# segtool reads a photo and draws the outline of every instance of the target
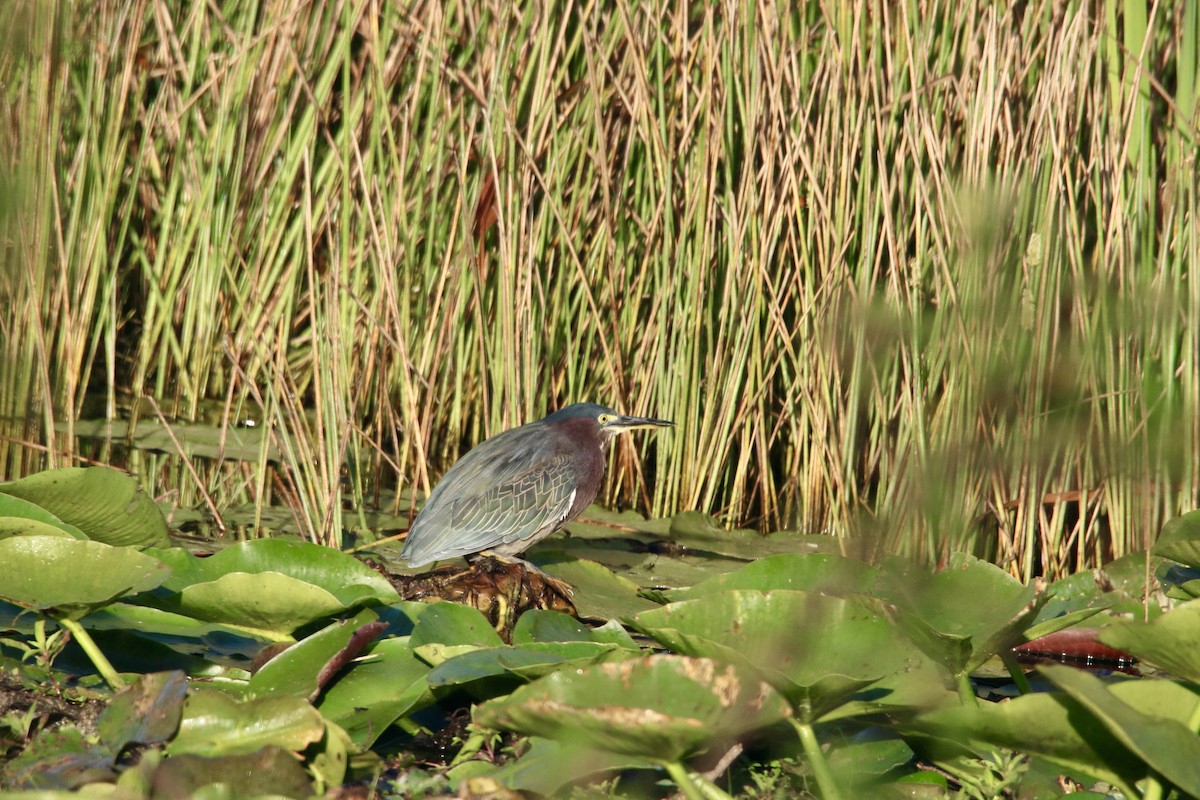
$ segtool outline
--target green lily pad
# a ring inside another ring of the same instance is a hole
[[[783,720],[789,715],[786,703],[770,687],[731,665],[700,658],[660,655],[572,670],[557,671],[506,696],[477,706],[473,715],[477,724],[662,762],[675,762],[700,752],[715,741],[728,741]]]
[[[1150,662],[1185,680],[1200,684],[1200,600],[1194,600],[1177,607],[1148,623],[1137,621],[1120,621],[1112,623],[1101,630],[1098,637],[1101,642]]]
[[[360,606],[398,601],[397,593],[383,577],[361,562],[339,551],[313,544],[264,539],[241,543],[204,559],[179,548],[149,550],[174,570],[162,588],[176,594],[139,598],[143,602],[202,620],[239,627],[271,639],[284,639],[299,627]]]
[[[199,689],[190,693],[185,702],[178,733],[168,746],[168,753],[172,756],[188,753],[207,756],[248,755],[270,745],[296,753],[319,741],[325,733],[325,723],[319,712],[303,698],[287,696],[273,696],[240,701],[218,690]]]
[[[1200,568],[1200,509],[1172,518],[1163,527],[1156,542],[1151,551],[1156,556],[1170,559],[1188,566]]]
[[[609,619],[618,618],[644,610],[657,607],[656,603],[639,596],[639,587],[631,581],[592,561],[564,557],[551,552],[538,553],[532,560],[547,573],[572,585],[575,589],[574,602],[580,617],[594,619]]]
[[[83,541],[56,536],[17,536],[0,540],[0,562],[6,566],[0,573],[0,598],[24,608],[53,612],[57,615],[77,619],[123,596],[149,590],[161,584],[169,576],[169,570],[154,558],[129,547],[115,547],[95,541]]]
[[[1171,681],[1145,679],[1124,681],[1104,686],[1099,679],[1069,667],[1048,666],[1040,668],[1059,688],[1072,687],[1070,693],[1033,693],[998,703],[950,706],[922,714],[913,721],[913,726],[950,743],[986,750],[1003,747],[1042,756],[1077,777],[1090,776],[1121,787],[1128,796],[1137,796],[1134,785],[1149,773],[1146,760],[1125,743],[1131,736],[1139,739],[1138,748],[1154,745],[1166,747],[1160,757],[1176,759],[1177,764],[1187,764],[1186,755],[1200,746],[1200,739],[1183,727],[1200,698],[1196,689]],[[1184,730],[1186,737],[1171,733],[1153,736],[1153,741],[1143,738],[1147,726],[1166,726],[1169,722],[1172,730]],[[1112,728],[1118,721],[1133,725],[1128,731],[1119,733]],[[1200,763],[1200,755],[1192,757],[1188,770],[1194,770]]]
[[[475,694],[485,699],[501,692],[491,690],[495,680],[528,682],[560,669],[574,669],[606,661],[632,657],[635,653],[616,646],[591,642],[546,642],[474,650],[446,659],[431,671],[428,677],[429,684],[433,689],[486,683],[489,689]]]
[[[641,650],[617,620],[610,620],[595,628],[589,628],[573,617],[559,612],[537,609],[525,612],[518,620],[513,630],[511,639],[514,645],[530,644],[536,642],[592,642],[615,645],[635,651]]]
[[[1055,665],[1042,668],[1042,674],[1059,688],[1088,710],[1104,728],[1149,767],[1164,777],[1187,795],[1200,798],[1200,740],[1184,719],[1163,717],[1151,710],[1152,706],[1132,703],[1115,694],[1098,678],[1084,671]],[[1200,699],[1200,693],[1191,690],[1187,712],[1192,713]]]
[[[335,673],[361,652],[386,626],[372,610],[364,609],[352,618],[334,622],[278,654],[261,667],[250,680],[248,689],[251,696],[294,695],[314,700]]]
[[[748,667],[788,698],[799,720],[812,723],[834,711],[861,689],[889,675],[918,667],[921,661],[911,653],[911,646],[896,635],[889,620],[855,598],[839,598],[812,592],[736,590],[676,603],[638,615],[627,622],[635,629],[655,639],[674,652],[719,659]]]
[[[114,754],[106,748],[89,742],[78,728],[67,726],[41,732],[21,753],[4,765],[4,788],[39,790],[44,792],[73,790],[93,782],[110,781],[115,777]]]
[[[591,640],[603,644],[612,644],[627,650],[640,651],[640,647],[628,632],[617,620],[613,619],[595,628],[590,629]]]
[[[323,717],[341,727],[358,747],[366,749],[395,721],[429,706],[435,701],[426,678],[431,669],[412,652],[408,637],[386,639],[375,642],[367,649],[362,659],[338,677],[319,698],[317,706]]]
[[[157,608],[125,602],[115,602],[80,620],[81,624],[90,630],[131,630],[143,635],[150,635],[165,642],[194,639],[201,640],[214,634],[245,637],[248,651],[256,652],[265,640],[251,639],[244,630],[202,620]],[[195,643],[188,642],[188,647],[196,647]]]
[[[0,539],[12,535],[63,535],[82,540],[89,538],[77,528],[62,521],[45,509],[27,500],[6,494],[0,493]],[[29,526],[23,526],[23,523],[33,523]]]
[[[659,767],[656,763],[647,759],[539,737],[530,737],[528,750],[517,759],[508,762],[491,773],[492,778],[508,788],[542,797],[562,797],[567,795],[564,789],[605,773],[639,769],[653,769]]]
[[[765,536],[749,529],[727,529],[712,516],[698,511],[684,511],[671,518],[670,538],[674,543],[691,551],[714,554],[748,561],[774,555],[804,553],[835,552],[840,546],[834,537],[818,535],[804,535],[793,532],[780,532]]]
[[[1003,652],[1024,640],[1024,631],[1031,626],[1049,596],[1021,583],[993,565],[966,554],[955,553],[945,568],[931,576],[921,568],[894,568],[887,573],[883,597],[899,606],[898,624],[915,644],[954,675],[960,675],[976,668],[996,653]]]
[[[237,798],[292,798],[304,800],[315,795],[311,780],[300,761],[291,753],[281,748],[269,746],[250,753],[209,757],[195,754],[182,754],[163,759],[152,773],[153,786],[170,786],[173,793],[169,797],[187,797],[196,800],[233,800]]]
[[[97,721],[97,729],[101,742],[112,751],[114,757],[130,744],[155,745],[168,741],[175,733],[179,725],[188,684],[186,674],[178,671],[145,674],[138,676],[133,683],[114,697]]]
[[[107,467],[75,468],[71,467],[40,472],[12,482],[0,484],[0,493],[26,500],[44,509],[58,519],[80,530],[91,540],[119,546],[165,546],[169,545],[168,530],[164,516],[156,504],[139,486],[135,479],[123,472]]]
[[[480,611],[474,608],[449,602],[439,602],[431,605],[418,619],[409,640],[414,653],[432,667],[452,657],[481,648],[501,646],[503,641]]]
[[[744,589],[764,591],[781,590],[813,591],[838,596],[867,592],[880,575],[877,568],[860,561],[829,553],[788,553],[759,559],[731,573],[716,576],[688,588],[668,591],[663,593],[668,600],[683,600],[706,596],[722,591]]]
[[[25,788],[47,790],[71,790],[94,782],[114,780],[119,756],[131,745],[157,745],[169,739],[177,730],[187,681],[181,672],[142,675],[123,691],[117,694],[99,716],[96,723],[98,737],[85,737],[76,727],[68,726],[41,732],[23,752],[4,766],[4,788]]]
[[[514,645],[536,642],[569,642],[573,641],[584,642],[592,641],[591,631],[576,619],[566,614],[540,609],[533,609],[523,613],[514,626],[511,638]]]
[[[283,639],[301,626],[346,611],[347,607],[342,601],[324,588],[275,572],[250,573],[234,572],[209,582],[194,584],[183,589],[171,603],[166,604],[167,609],[202,620],[238,627],[268,638]]]
[[[84,540],[85,536],[75,537],[65,531],[61,527],[40,521],[26,518],[10,517],[0,517],[0,539],[7,538],[11,536],[51,536]]]
[[[213,459],[221,458],[252,463],[256,463],[265,457],[268,462],[279,460],[277,446],[269,439],[266,427],[238,427],[231,425],[218,425],[176,420],[171,422],[169,429],[156,418],[142,417],[133,424],[126,420],[76,420],[72,431],[76,437],[105,440],[125,440],[138,450],[176,454],[180,448],[190,457]],[[65,432],[65,426],[57,426],[59,432]]]
[[[480,611],[472,607],[444,601],[431,604],[417,619],[410,641],[414,650],[428,644],[437,644],[457,646],[488,647],[503,645],[503,641]]]
[[[236,573],[255,574],[270,572],[321,588],[335,597],[344,609],[368,602],[391,604],[399,599],[393,587],[382,575],[353,557],[334,549],[306,542],[285,541],[280,539],[259,539],[240,543],[226,548],[209,557],[199,559],[181,548],[155,550],[154,555],[173,568],[173,572],[163,589],[178,592],[197,584],[216,581],[227,575]]]

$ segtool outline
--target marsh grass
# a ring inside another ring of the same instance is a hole
[[[374,0],[44,3],[5,4],[3,25],[19,34],[0,64],[6,185],[0,360],[0,477],[72,462],[79,452],[70,427],[93,397],[114,417],[150,394],[168,417],[194,419],[212,399],[277,431],[282,465],[200,464],[195,477],[157,455],[141,466],[181,505],[288,502],[310,538],[335,544],[379,481],[425,491],[468,444],[572,400],[590,399],[678,421],[675,433],[618,444],[604,500],[658,514],[700,508],[731,524],[867,535],[874,546],[939,556],[958,548],[990,556],[1025,578],[1095,564],[1144,546],[1166,516],[1198,504],[1200,329],[1196,146],[1197,11],[1194,3],[724,3],[390,3]]]

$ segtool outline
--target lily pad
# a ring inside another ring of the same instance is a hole
[[[414,713],[432,704],[434,700],[427,678],[430,668],[412,652],[408,637],[387,639],[375,642],[367,649],[362,659],[335,679],[318,700],[318,707],[323,717],[343,728],[357,746],[366,749],[396,720]]]
[[[294,752],[298,752],[319,741],[325,733],[325,723],[319,712],[303,698],[284,696],[265,697],[240,701],[218,690],[200,689],[190,693],[185,702],[178,733],[168,746],[168,753],[173,756],[186,753],[209,756],[238,755],[252,754],[264,747],[273,746]]]
[[[1098,678],[1084,671],[1058,666],[1049,666],[1042,669],[1043,675],[1090,712],[1094,719],[1151,769],[1166,778],[1186,795],[1200,798],[1200,739],[1188,725],[1189,720],[1161,716],[1148,708],[1132,704],[1114,693]],[[1191,690],[1187,710],[1193,713],[1200,696],[1196,691]]]
[[[750,731],[761,729],[787,718],[787,704],[770,687],[732,665],[701,658],[661,655],[573,670],[557,671],[510,694],[475,707],[475,723],[641,758],[673,763],[702,751],[713,742],[733,740]]]
[[[155,595],[138,598],[141,602],[202,620],[239,627],[268,638],[283,639],[299,627],[360,606],[398,601],[397,593],[383,577],[360,561],[339,551],[313,544],[266,539],[240,543],[207,558],[198,558],[182,548],[148,550],[172,568],[172,574]]]
[[[95,541],[83,541],[57,536],[17,536],[0,540],[0,562],[6,566],[0,573],[0,598],[24,608],[53,612],[57,615],[77,619],[123,596],[149,590],[161,584],[169,576],[169,570],[155,558],[128,547],[115,547]]]
[[[553,553],[541,553],[534,559],[535,563],[547,573],[575,587],[574,602],[580,617],[594,619],[613,619],[657,607],[656,603],[639,596],[639,587],[631,581],[592,561],[562,557]]]
[[[283,639],[301,626],[346,611],[347,607],[342,601],[324,588],[275,572],[250,573],[232,572],[214,581],[189,585],[170,602],[164,603],[167,609],[202,620],[238,627],[268,638]]]
[[[670,539],[676,544],[690,551],[715,554],[749,561],[773,555],[803,553],[835,552],[840,546],[837,540],[829,536],[798,534],[794,532],[780,532],[765,536],[749,529],[727,529],[712,516],[698,511],[684,511],[671,518]]]
[[[109,782],[115,777],[114,756],[107,748],[90,743],[77,727],[68,726],[42,732],[20,753],[4,766],[4,788],[9,789],[35,789],[47,792],[55,790],[72,790],[93,782]]]
[[[32,519],[13,517],[0,517],[0,539],[12,536],[52,536],[85,540],[86,536],[73,537],[59,526]]]
[[[0,492],[0,539],[12,535],[63,535],[82,540],[89,538],[77,528],[62,521],[48,511],[32,502]],[[23,527],[22,523],[37,523],[30,527]]]
[[[493,778],[508,788],[542,797],[566,797],[566,788],[604,773],[628,770],[657,768],[657,764],[647,759],[629,755],[624,755],[540,737],[530,737],[528,750],[518,759],[508,762],[490,774]]]
[[[312,782],[299,760],[292,754],[281,748],[268,746],[251,753],[210,757],[193,754],[182,754],[163,759],[152,774],[153,786],[169,786],[175,793],[166,796],[194,798],[198,800],[223,800],[235,798],[293,798],[303,800],[315,796]]]
[[[494,679],[525,682],[539,678],[556,670],[580,668],[605,661],[632,657],[635,653],[613,645],[600,644],[593,642],[548,642],[473,650],[445,660],[430,672],[428,679],[430,686],[435,689],[457,686],[469,686],[487,682],[488,690],[476,693],[482,700],[502,692],[494,690]]]
[[[157,642],[179,653],[204,657],[210,664],[203,673],[189,672],[189,674],[218,674],[224,670],[216,662],[244,665],[262,648],[264,641],[272,641],[271,637],[258,637],[245,629],[199,620],[193,617],[147,606],[123,602],[114,602],[81,619],[80,624],[90,631],[126,631],[139,637]]]
[[[1005,651],[1024,640],[1024,631],[1032,625],[1048,595],[1022,583],[993,565],[965,554],[955,553],[945,568],[931,576],[920,567],[889,569],[886,585],[881,594],[901,609],[896,621],[919,648],[955,675],[962,675],[979,666],[994,654]]]
[[[503,644],[500,637],[480,612],[472,607],[444,601],[432,604],[417,619],[410,641],[414,650],[428,644],[439,644],[456,646],[491,647]]]
[[[676,603],[638,615],[627,622],[634,628],[658,641],[675,652],[718,659],[748,667],[788,698],[801,722],[812,723],[838,708],[861,689],[887,676],[917,667],[921,661],[911,653],[912,647],[895,634],[891,621],[856,599],[834,597],[813,592],[736,590]]]
[[[129,745],[155,745],[163,743],[174,734],[178,726],[187,683],[183,673],[167,672],[140,676],[135,682],[117,695],[98,717],[96,725],[98,737],[85,737],[76,727],[68,726],[41,732],[23,752],[4,766],[4,784],[5,788],[29,788],[47,790],[69,790],[97,781],[110,781],[115,777],[118,759]]]
[[[788,553],[759,559],[734,572],[715,576],[691,587],[662,593],[670,600],[681,600],[707,596],[721,591],[744,589],[764,591],[783,590],[813,591],[838,596],[867,592],[879,576],[879,569],[863,562],[830,553]]]
[[[276,539],[256,539],[225,548],[210,557],[198,558],[181,548],[155,550],[154,555],[173,568],[173,572],[163,589],[179,592],[190,586],[218,580],[224,576],[235,573],[257,574],[269,572],[285,576],[323,589],[335,597],[344,609],[367,602],[390,603],[399,599],[394,589],[384,576],[352,556],[322,545]]]
[[[517,621],[513,629],[512,642],[517,645],[534,642],[592,642],[591,631],[576,619],[567,614],[539,609],[532,609],[524,613]]]
[[[1191,771],[1200,765],[1200,755],[1193,755],[1189,765],[1185,756],[1200,746],[1200,740],[1183,727],[1200,698],[1194,689],[1172,681],[1142,679],[1119,682],[1106,687],[1098,679],[1071,667],[1042,666],[1043,673],[1060,687],[1071,686],[1070,693],[1037,693],[1020,696],[1001,703],[949,706],[919,715],[912,725],[947,742],[986,750],[1003,747],[1042,756],[1077,777],[1090,776],[1121,787],[1130,796],[1137,796],[1134,785],[1149,773],[1146,761],[1125,743],[1130,736],[1139,738],[1138,748],[1152,743],[1142,738],[1146,727],[1170,725],[1187,733],[1185,737],[1169,734],[1152,744],[1167,746],[1161,757],[1171,757]],[[1111,727],[1119,720],[1133,724],[1129,732],[1119,733]],[[1108,707],[1121,709],[1110,715]]]
[[[1191,567],[1200,567],[1200,509],[1173,518],[1164,525],[1155,544],[1152,548],[1152,553],[1156,556],[1167,558]]]
[[[56,518],[80,530],[91,540],[113,545],[145,547],[169,545],[168,530],[164,516],[153,500],[139,486],[135,479],[123,472],[107,467],[65,468],[40,472],[12,482],[0,484],[0,493],[26,500],[46,510]]]
[[[1148,623],[1137,621],[1121,621],[1112,623],[1101,630],[1097,637],[1104,643],[1152,663],[1183,679],[1200,684],[1200,600],[1194,600],[1179,606]]]
[[[155,745],[168,741],[175,733],[179,725],[188,684],[184,673],[177,671],[141,674],[131,685],[114,697],[97,721],[97,731],[102,743],[112,751],[114,757],[130,744]]]
[[[251,696],[292,695],[314,700],[338,670],[344,667],[364,649],[386,626],[372,610],[364,609],[352,618],[334,622],[278,654],[261,667],[250,680],[248,688]]]

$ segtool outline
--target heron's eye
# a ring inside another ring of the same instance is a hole
[[[600,414],[598,418],[598,422],[602,425],[606,425],[610,423],[615,419],[615,415],[606,413],[604,414]]]

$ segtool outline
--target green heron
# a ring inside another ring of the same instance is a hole
[[[400,555],[414,568],[436,560],[487,552],[502,556],[515,556],[576,518],[594,499],[603,481],[606,445],[617,434],[637,428],[672,426],[670,421],[622,415],[606,407],[591,403],[579,403],[567,407],[538,421],[508,430],[482,442],[457,461],[439,482],[411,526]]]

